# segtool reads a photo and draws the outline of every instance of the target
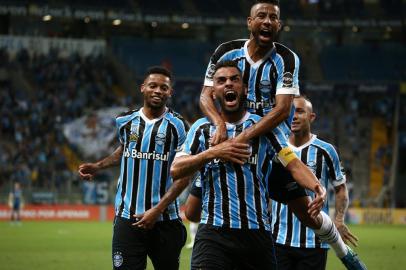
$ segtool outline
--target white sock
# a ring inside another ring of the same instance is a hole
[[[327,214],[322,211],[321,210],[320,214],[322,218],[322,224],[319,230],[314,230],[315,234],[320,238],[320,240],[329,244],[335,252],[338,258],[341,258],[345,256],[348,252],[347,246],[346,246],[341,237],[337,229],[331,219]]]

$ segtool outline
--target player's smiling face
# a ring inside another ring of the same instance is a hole
[[[141,87],[141,91],[144,96],[144,105],[148,106],[154,109],[159,109],[165,106],[168,99],[172,94],[173,90],[171,84],[170,78],[164,75],[160,74],[150,74],[145,80]]]
[[[244,103],[245,89],[242,81],[241,74],[237,68],[233,67],[223,67],[218,69],[214,75],[214,84],[213,86],[216,99],[219,100],[222,108],[226,112],[234,112],[239,110],[244,107]]]
[[[258,46],[263,47],[269,47],[273,46],[273,41],[275,40],[278,33],[281,28],[281,23],[279,17],[280,12],[279,7],[272,4],[264,3],[259,3],[252,7],[250,16],[247,20],[248,28],[252,35]]]

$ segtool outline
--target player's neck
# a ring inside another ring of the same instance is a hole
[[[245,116],[246,112],[245,108],[235,112],[227,112],[223,111],[222,110],[221,115],[224,121],[230,123],[234,123],[238,122]]]
[[[297,147],[299,147],[305,144],[310,141],[313,135],[311,134],[310,130],[306,130],[308,131],[301,131],[294,133],[293,132],[289,138],[289,143],[294,146]]]
[[[255,39],[250,39],[250,40],[247,47],[249,56],[252,60],[252,61],[256,62],[260,60],[265,57],[266,54],[272,49],[273,45],[269,47],[261,47],[256,43]]]
[[[144,106],[142,109],[143,112],[146,117],[151,120],[161,117],[166,111],[166,106],[164,106],[161,108],[156,108],[150,107],[144,104]]]

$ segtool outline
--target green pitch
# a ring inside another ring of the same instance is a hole
[[[100,269],[111,269],[111,241],[112,227],[111,223],[79,222],[24,222],[21,226],[11,225],[7,222],[0,222],[0,269],[15,270],[27,269],[56,270],[68,270],[79,269],[83,270]],[[406,226],[397,226],[371,225],[369,226],[352,226],[351,229],[360,237],[360,246],[355,249],[366,263],[369,270],[400,270],[405,269],[406,261]],[[183,249],[181,257],[181,269],[189,269],[191,250]],[[344,269],[340,262],[330,253],[327,270]],[[149,265],[148,269],[154,269]]]

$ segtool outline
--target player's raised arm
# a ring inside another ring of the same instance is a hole
[[[248,129],[243,131],[235,140],[241,142],[246,142],[254,138],[267,133],[271,130],[278,126],[279,124],[288,119],[291,111],[292,102],[293,102],[294,95],[288,94],[281,94],[276,96],[276,104],[274,108],[259,121],[259,122]]]
[[[211,141],[211,144],[214,145],[218,144],[226,140],[227,136],[226,125],[224,121],[221,117],[214,103],[213,94],[213,90],[211,86],[203,86],[202,91],[200,97],[200,109],[202,110],[203,114],[207,116],[217,127],[217,129]]]
[[[110,167],[115,166],[120,164],[121,157],[123,152],[123,147],[121,144],[112,154],[105,158],[97,162],[93,163],[84,163],[79,166],[78,170],[79,176],[83,179],[88,180],[92,180],[96,173],[101,170]]]

